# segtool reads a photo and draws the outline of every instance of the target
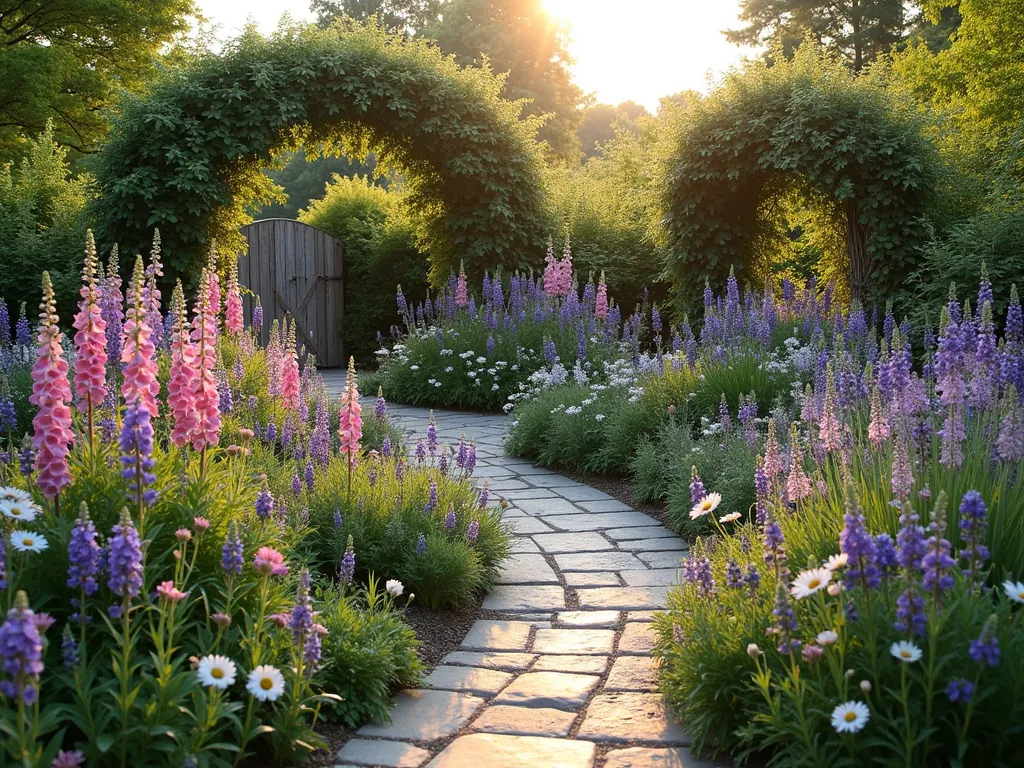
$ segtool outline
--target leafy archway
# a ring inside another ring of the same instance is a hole
[[[937,154],[923,135],[920,117],[896,103],[884,86],[870,76],[855,77],[838,62],[805,44],[791,62],[781,61],[770,68],[758,62],[728,76],[717,91],[679,111],[671,151],[664,167],[663,221],[668,238],[668,270],[680,305],[692,304],[706,277],[720,286],[732,267],[768,272],[772,249],[780,235],[779,205],[797,199],[815,208],[822,227],[840,234],[834,259],[844,266],[851,296],[861,299],[888,291],[912,268],[923,229],[921,218],[937,180]]]
[[[540,158],[534,138],[535,122],[520,119],[520,105],[500,99],[500,80],[480,69],[462,69],[436,49],[368,26],[351,25],[324,30],[301,26],[266,39],[250,31],[219,56],[205,56],[178,72],[171,72],[145,96],[128,101],[94,167],[102,191],[97,203],[102,239],[135,253],[144,250],[155,226],[160,228],[169,271],[181,275],[198,263],[213,238],[221,252],[235,252],[243,246],[238,227],[248,221],[245,208],[270,190],[262,170],[278,152],[303,146],[359,156],[373,146],[382,164],[393,163],[407,175],[410,202],[418,213],[420,245],[430,256],[434,279],[443,279],[464,258],[468,267],[518,266],[544,242]]]

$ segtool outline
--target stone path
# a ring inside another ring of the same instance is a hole
[[[388,768],[590,768],[709,768],[714,764],[691,757],[687,733],[665,709],[651,652],[653,642],[652,613],[664,606],[667,587],[676,581],[676,569],[687,545],[653,519],[595,489],[503,453],[503,442],[507,421],[503,416],[437,411],[435,415],[440,441],[455,445],[461,435],[477,443],[478,463],[474,476],[510,504],[505,515],[514,528],[513,553],[495,590],[484,599],[481,617],[471,628],[460,649],[446,656],[426,679],[424,689],[397,693],[390,725],[365,724],[337,755],[339,766],[384,766]],[[417,436],[425,435],[428,410],[390,405],[391,418]]]

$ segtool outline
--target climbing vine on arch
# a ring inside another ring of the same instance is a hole
[[[727,76],[719,89],[676,113],[672,149],[663,166],[663,221],[668,241],[667,269],[680,307],[692,306],[706,279],[721,285],[732,268],[765,273],[774,246],[787,236],[780,206],[798,200],[815,208],[820,225],[831,230],[830,241],[838,245],[832,259],[844,266],[849,290],[854,298],[867,299],[889,292],[913,266],[923,229],[922,217],[930,201],[938,174],[937,154],[922,132],[921,118],[896,102],[876,77],[851,75],[841,64],[805,44],[791,62],[783,60],[771,67],[758,62]]]
[[[351,24],[323,30],[303,26],[266,38],[248,32],[221,54],[205,56],[179,72],[171,72],[146,95],[128,100],[94,166],[101,191],[97,204],[102,240],[132,252],[144,250],[155,226],[160,228],[170,277],[185,274],[200,262],[213,239],[222,253],[239,252],[244,245],[238,229],[249,220],[246,208],[269,192],[269,183],[261,171],[277,153],[302,146],[356,154],[374,148],[382,166],[393,163],[406,175],[410,203],[418,215],[420,245],[429,254],[434,280],[442,280],[464,258],[468,268],[517,267],[542,245],[546,235],[541,194],[541,160],[534,137],[536,124],[520,118],[520,106],[500,99],[500,80],[482,69],[462,69],[434,48],[387,33],[376,27]]]

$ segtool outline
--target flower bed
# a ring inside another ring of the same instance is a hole
[[[381,400],[364,423],[354,373],[339,406],[331,403],[312,364],[301,366],[294,326],[274,327],[266,350],[244,325],[236,276],[222,288],[212,268],[204,271],[190,319],[180,284],[164,319],[156,279],[160,273],[158,243],[147,266],[138,258],[124,299],[115,266],[102,278],[90,237],[72,351],[58,324],[47,276],[31,377],[32,439],[24,444],[13,427],[7,430],[0,470],[4,538],[0,542],[0,595],[8,612],[0,630],[5,661],[0,688],[4,759],[32,765],[126,765],[143,753],[159,764],[237,765],[256,751],[279,763],[300,760],[324,742],[313,728],[328,718],[354,727],[367,718],[384,719],[392,687],[416,683],[422,671],[414,634],[402,621],[401,608],[415,588],[433,606],[464,602],[473,591],[488,588],[507,549],[507,533],[470,484],[469,452],[438,448],[435,463],[408,458]],[[419,561],[401,562],[382,546],[374,526],[379,524],[388,545],[416,554],[417,539],[427,538],[427,553]],[[395,509],[387,490],[420,504],[415,527]],[[24,357],[27,340],[0,333],[0,354]],[[420,503],[434,482],[444,503],[430,516]],[[372,490],[374,467],[393,476]],[[7,365],[0,397],[12,395]],[[347,521],[334,528],[334,509]],[[450,474],[437,464],[452,459]]]

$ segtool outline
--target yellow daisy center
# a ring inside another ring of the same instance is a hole
[[[33,546],[34,544],[34,539],[33,539],[29,537],[24,537],[22,540],[22,544],[25,546]]]
[[[815,589],[819,587],[822,581],[818,578],[813,578],[808,583],[808,588]]]
[[[220,668],[215,667],[211,671],[211,676],[216,679],[220,679],[224,677],[224,671]]]
[[[856,713],[851,710],[846,712],[844,716],[845,722],[849,723],[855,721],[857,717]]]
[[[266,690],[271,690],[273,686],[273,681],[269,677],[265,677],[260,680],[259,685],[261,689]]]
[[[1024,600],[1024,590],[1017,592],[1017,595],[1019,599]]]
[[[912,654],[909,650],[904,650],[900,652],[901,657],[909,659],[910,657],[911,659]]]
[[[710,510],[711,508],[711,502],[709,501],[703,501],[701,504],[701,508],[704,510]]]
[[[12,507],[10,511],[11,516],[14,517],[20,516],[22,513],[21,509],[17,507]]]

